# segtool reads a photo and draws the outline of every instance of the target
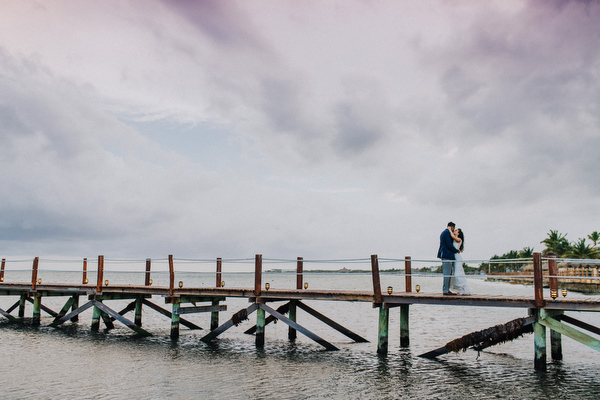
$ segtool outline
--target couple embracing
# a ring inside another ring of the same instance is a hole
[[[437,257],[442,259],[443,283],[443,295],[463,295],[470,294],[471,290],[466,281],[466,278],[462,264],[462,258],[461,254],[464,249],[464,235],[461,229],[456,229],[454,222],[449,222],[446,228],[440,236],[440,245]],[[456,293],[451,291],[451,289],[456,290]]]

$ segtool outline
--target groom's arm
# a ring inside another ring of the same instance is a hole
[[[444,245],[447,249],[453,253],[458,253],[458,248],[457,250],[454,246],[453,241],[450,231],[446,230],[444,236],[443,234],[443,239]]]

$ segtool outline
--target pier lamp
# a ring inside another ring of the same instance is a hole
[[[270,283],[266,283],[265,285],[265,289],[268,291],[270,288]]]
[[[105,286],[108,286],[109,284],[109,280],[105,280],[104,284],[105,282]]]
[[[305,282],[304,285],[304,289],[307,289],[308,287],[308,282]]]
[[[393,291],[393,287],[392,286],[388,286],[387,290],[388,294],[389,294],[391,295]]]
[[[83,283],[85,284],[89,284],[87,283],[89,282],[87,278],[85,279],[84,279]]]
[[[225,281],[221,281],[221,287],[225,287]]]
[[[149,283],[148,281],[149,285],[152,285],[153,282],[152,279],[149,279]]]
[[[558,290],[556,289],[552,289],[551,292],[551,296],[554,301],[558,296]]]
[[[181,281],[179,281],[179,288],[182,288],[183,286],[183,282]]]
[[[420,291],[420,285],[416,285],[415,288],[416,292],[419,293]]]
[[[0,282],[3,282],[4,281],[4,277],[0,277]]]
[[[37,281],[38,284],[41,284],[42,283],[42,279],[40,277]]]
[[[567,295],[567,289],[562,289],[562,293],[563,297],[566,297]]]

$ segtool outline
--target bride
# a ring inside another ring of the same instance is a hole
[[[459,295],[471,294],[471,289],[468,284],[466,278],[463,267],[463,262],[461,254],[464,249],[464,235],[462,229],[456,228],[452,234],[452,237],[454,241],[453,243],[455,247],[459,252],[455,254],[454,271],[454,275],[451,279],[450,285],[450,289],[456,290]]]

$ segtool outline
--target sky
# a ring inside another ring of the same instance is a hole
[[[380,257],[435,260],[440,234],[451,220],[466,233],[464,259],[477,260],[528,247],[540,252],[549,230],[557,230],[573,241],[600,229],[598,210],[600,203],[600,1],[557,1],[507,0],[479,2],[462,0],[357,1],[273,1],[107,0],[103,2],[10,0],[0,1],[0,255],[5,256],[149,258],[229,258],[262,256],[266,258],[344,259]]]

